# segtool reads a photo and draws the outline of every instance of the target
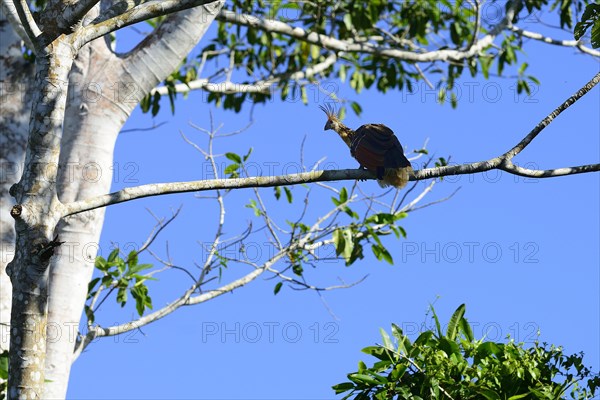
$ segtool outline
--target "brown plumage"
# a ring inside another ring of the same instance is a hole
[[[412,166],[404,155],[402,147],[398,139],[390,128],[382,124],[366,124],[361,126],[355,131],[344,125],[331,105],[319,107],[326,113],[328,119],[323,130],[333,129],[350,148],[351,154],[360,164],[360,166],[376,174],[379,183],[381,187],[393,186],[399,189],[404,187],[413,173]]]

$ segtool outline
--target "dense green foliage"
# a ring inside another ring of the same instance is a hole
[[[453,107],[459,102],[452,90],[457,80],[467,73],[472,77],[482,74],[486,79],[492,74],[516,76],[518,90],[530,93],[530,83],[538,83],[536,79],[526,73],[527,64],[518,59],[523,49],[523,38],[508,29],[502,29],[494,45],[485,46],[467,58],[436,60],[417,63],[399,55],[382,54],[379,50],[398,50],[415,55],[447,49],[466,51],[476,42],[502,23],[505,8],[514,7],[516,13],[511,23],[517,24],[544,14],[555,15],[561,28],[573,29],[589,0],[536,0],[496,2],[448,1],[421,0],[417,1],[347,0],[333,2],[322,0],[308,2],[238,0],[225,3],[225,9],[240,15],[249,15],[263,20],[276,20],[304,30],[306,35],[301,39],[246,24],[229,22],[220,17],[217,33],[195,59],[186,60],[180,69],[165,81],[172,107],[175,95],[174,84],[187,83],[201,75],[216,83],[228,81],[240,84],[262,82],[265,86],[265,92],[237,93],[214,90],[208,96],[208,101],[239,112],[244,102],[261,103],[277,95],[286,101],[313,101],[321,92],[337,100],[338,84],[347,84],[358,93],[367,88],[374,88],[382,93],[391,90],[415,91],[414,84],[433,84],[441,102],[448,101]],[[321,72],[297,81],[292,79],[292,74],[323,62],[334,53],[337,62]],[[308,39],[310,33],[322,35],[344,45],[362,45],[362,50],[342,51],[321,40],[315,42]],[[149,97],[143,102],[144,110],[158,113],[160,97]],[[583,27],[574,30],[578,39],[586,32]],[[599,23],[592,30],[592,43],[599,30]],[[360,113],[359,104],[351,103],[353,112]],[[270,88],[264,82],[273,79],[278,82]]]
[[[378,359],[370,368],[363,361],[359,362],[358,371],[348,374],[349,381],[333,386],[337,394],[349,392],[344,398],[365,399],[478,399],[498,400],[537,399],[561,399],[565,398],[586,399],[593,397],[600,385],[600,378],[583,365],[583,354],[565,355],[561,348],[537,342],[530,348],[510,340],[506,343],[476,340],[470,325],[464,316],[465,308],[464,303],[452,314],[444,334],[435,311],[431,310],[436,329],[422,332],[414,342],[396,325],[392,325],[393,340],[381,329],[383,344],[366,347],[362,351]]]
[[[600,48],[600,4],[589,4],[586,8],[581,18],[581,21],[576,24],[574,32],[575,39],[578,40],[582,38],[585,34],[587,30],[591,27],[591,41],[592,47],[596,48]]]

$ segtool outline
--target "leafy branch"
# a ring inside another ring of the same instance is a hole
[[[360,360],[357,371],[347,374],[349,381],[332,386],[337,395],[348,392],[342,399],[423,399],[427,398],[442,399],[485,399],[489,400],[534,398],[539,399],[564,399],[569,392],[570,398],[585,399],[593,397],[600,387],[600,377],[583,364],[583,354],[565,355],[562,348],[535,342],[532,348],[526,348],[524,343],[516,343],[512,340],[504,343],[475,339],[471,325],[464,316],[466,307],[462,303],[452,315],[444,333],[435,310],[431,307],[434,328],[423,331],[413,342],[396,323],[391,325],[392,338],[381,328],[382,343],[364,348],[363,352],[378,359],[371,367]]]

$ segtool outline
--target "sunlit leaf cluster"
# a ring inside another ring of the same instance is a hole
[[[92,324],[95,319],[95,312],[104,301],[116,290],[116,300],[123,308],[127,303],[129,293],[136,302],[136,311],[141,317],[147,308],[152,309],[152,302],[145,282],[149,280],[157,280],[148,274],[142,274],[142,272],[152,268],[153,264],[138,264],[138,253],[135,251],[131,251],[126,258],[122,258],[118,249],[114,249],[106,259],[99,255],[95,261],[95,267],[102,275],[91,280],[88,286],[88,304],[85,305],[85,312],[89,323]],[[96,301],[102,293],[103,298],[97,304]]]
[[[337,394],[345,393],[344,399],[475,399],[497,400],[538,399],[588,399],[593,397],[600,386],[600,377],[583,364],[583,354],[565,355],[562,348],[536,342],[529,349],[522,343],[516,343],[511,340],[505,343],[475,339],[471,326],[464,316],[466,307],[463,303],[453,314],[444,333],[433,306],[431,310],[435,328],[422,332],[413,342],[397,325],[392,324],[392,338],[382,329],[382,343],[364,348],[363,352],[372,356],[378,360],[371,367],[361,361],[356,372],[348,374],[349,381],[332,386]]]

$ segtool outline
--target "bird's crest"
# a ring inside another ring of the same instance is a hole
[[[331,103],[326,103],[325,105],[321,105],[319,106],[322,111],[327,115],[328,120],[339,121],[338,113],[335,106]]]

